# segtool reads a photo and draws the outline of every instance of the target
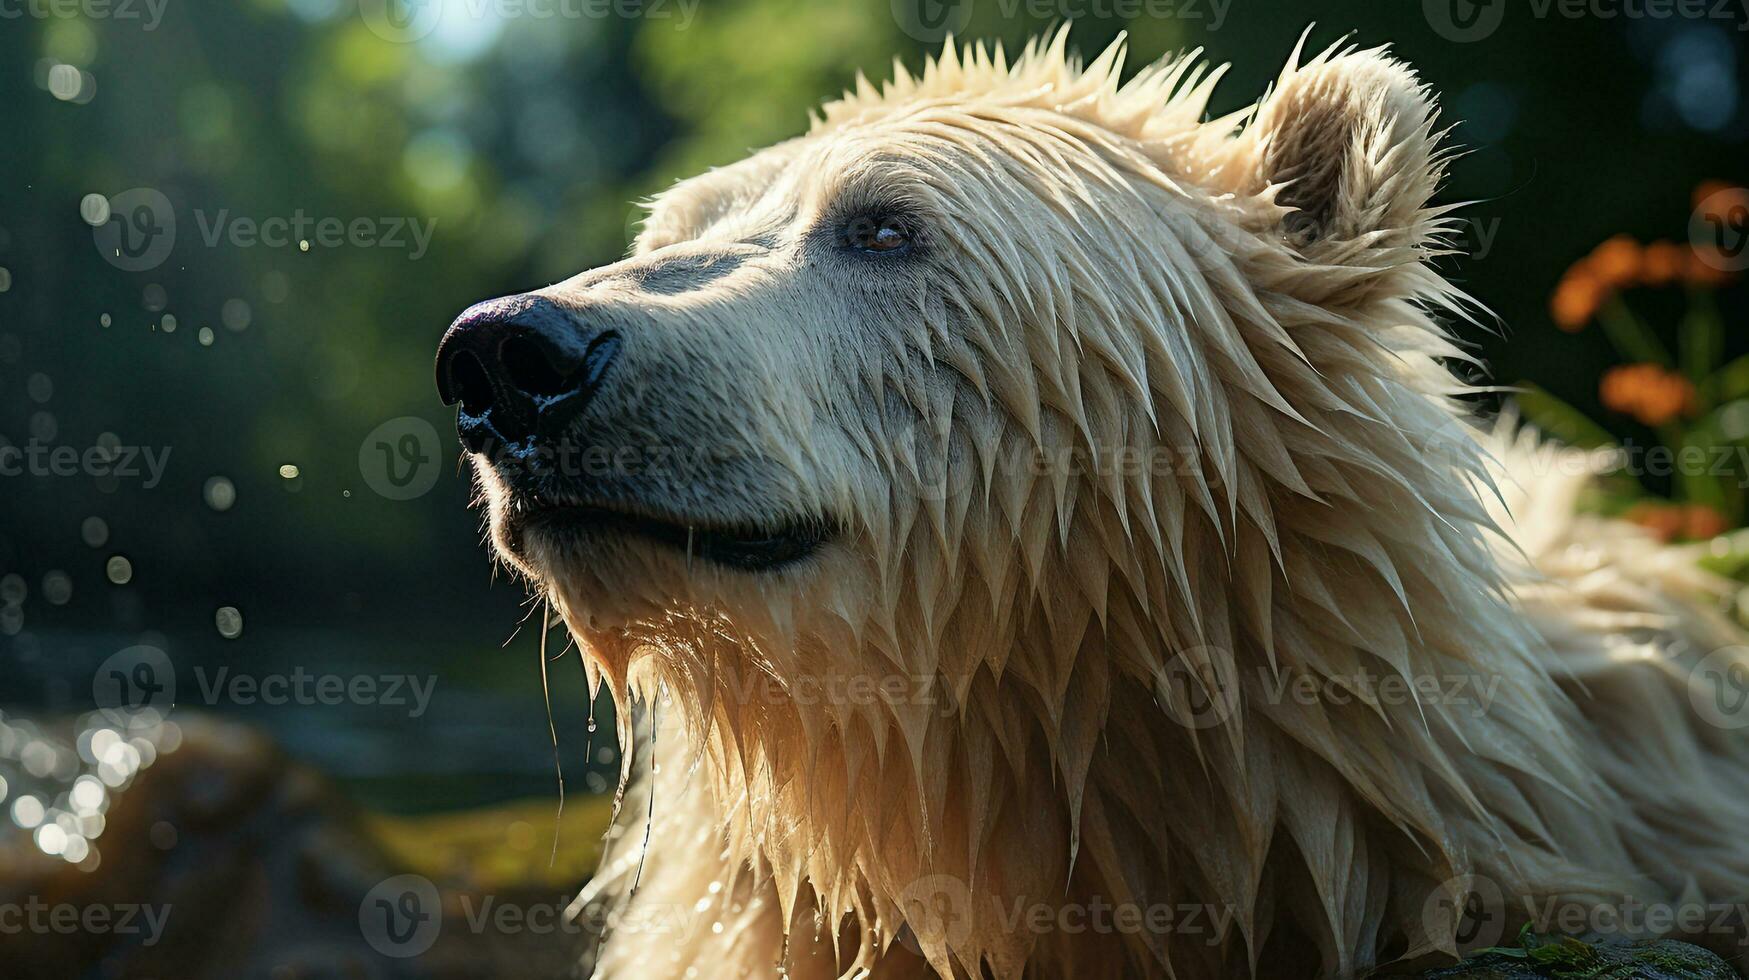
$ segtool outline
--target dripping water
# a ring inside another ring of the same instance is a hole
[[[659,707],[665,692],[665,684],[661,684],[656,696],[650,700],[650,734],[651,772],[645,829],[642,846],[640,850],[638,866],[630,892],[632,898],[637,894],[648,853],[652,827],[656,790],[656,775],[659,771],[656,749]]]

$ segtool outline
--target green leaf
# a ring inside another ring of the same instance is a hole
[[[1650,328],[1617,296],[1611,296],[1598,310],[1597,319],[1609,340],[1626,360],[1634,362],[1650,362],[1669,368],[1672,364],[1671,356]]]
[[[1534,384],[1520,383],[1520,392],[1515,400],[1525,418],[1546,433],[1572,446],[1589,449],[1615,445],[1617,441],[1606,429],[1591,420],[1583,413]]]
[[[1749,397],[1749,354],[1735,359],[1719,369],[1700,383],[1700,396],[1710,403]]]
[[[1723,351],[1723,323],[1711,302],[1698,298],[1692,300],[1688,313],[1679,326],[1680,345],[1683,373],[1699,387],[1713,372]],[[1702,391],[1702,409],[1711,408],[1711,400],[1706,398],[1706,392]]]
[[[1712,426],[1701,424],[1691,428],[1680,437],[1675,469],[1675,481],[1679,490],[1678,499],[1691,503],[1705,504],[1721,511],[1728,511],[1730,507],[1725,488],[1720,481],[1725,477],[1713,473],[1716,456],[1713,448],[1722,444],[1720,435]],[[1698,469],[1684,462],[1684,457],[1692,457],[1702,462]],[[1686,453],[1689,448],[1698,448],[1698,453]]]

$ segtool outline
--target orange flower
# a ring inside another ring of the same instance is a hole
[[[1614,236],[1597,246],[1585,261],[1592,273],[1606,284],[1618,288],[1634,284],[1639,273],[1641,257],[1641,248],[1638,242],[1630,236],[1624,234]]]
[[[1632,416],[1644,424],[1656,427],[1695,410],[1696,393],[1692,384],[1681,375],[1649,362],[1612,368],[1601,378],[1599,390],[1600,400],[1608,410]]]
[[[1670,540],[1683,531],[1685,524],[1685,516],[1682,508],[1659,503],[1647,502],[1634,505],[1623,515],[1625,519],[1648,529],[1662,540]]]
[[[1733,192],[1743,198],[1743,203],[1749,204],[1749,189],[1725,181],[1709,180],[1697,185],[1693,193],[1691,207],[1698,210],[1702,205],[1715,195],[1728,192]]]
[[[1560,282],[1550,300],[1550,313],[1558,327],[1568,332],[1578,332],[1594,317],[1598,309],[1609,293],[1607,286],[1592,275],[1587,266],[1582,263],[1574,266]]]
[[[1683,277],[1688,260],[1688,251],[1670,241],[1658,241],[1647,246],[1642,253],[1640,279],[1648,286],[1665,286]]]
[[[1683,535],[1688,538],[1698,540],[1710,539],[1726,532],[1729,528],[1729,524],[1725,517],[1711,506],[1697,504],[1686,507],[1683,516]]]
[[[1687,255],[1684,271],[1684,280],[1691,285],[1714,288],[1729,284],[1735,279],[1735,273],[1730,270],[1730,260],[1712,246],[1694,246]]]
[[[1626,365],[1608,369],[1600,380],[1599,393],[1601,403],[1611,411],[1623,414],[1631,414],[1636,403],[1645,369],[1651,365]]]

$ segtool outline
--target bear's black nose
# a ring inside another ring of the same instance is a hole
[[[508,448],[530,448],[537,442],[550,445],[564,439],[567,427],[591,401],[622,345],[617,331],[590,328],[583,318],[542,296],[516,295],[475,304],[456,319],[439,344],[436,361],[436,382],[444,404],[460,403],[457,424],[458,435],[470,451],[497,454]]]

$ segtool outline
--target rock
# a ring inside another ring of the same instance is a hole
[[[419,820],[373,818],[354,807],[323,776],[289,759],[262,736],[248,728],[181,712],[176,716],[176,745],[107,799],[102,829],[90,842],[102,860],[76,865],[41,853],[23,833],[0,843],[0,901],[34,916],[18,934],[6,936],[0,971],[8,980],[61,980],[73,976],[125,980],[187,980],[368,978],[372,980],[458,980],[559,978],[573,976],[589,938],[561,915],[574,890],[502,879],[485,884],[407,863],[404,841],[389,848],[375,830],[382,823],[418,830]],[[476,837],[514,822],[496,809],[475,814]],[[428,831],[412,841],[435,839]]]

